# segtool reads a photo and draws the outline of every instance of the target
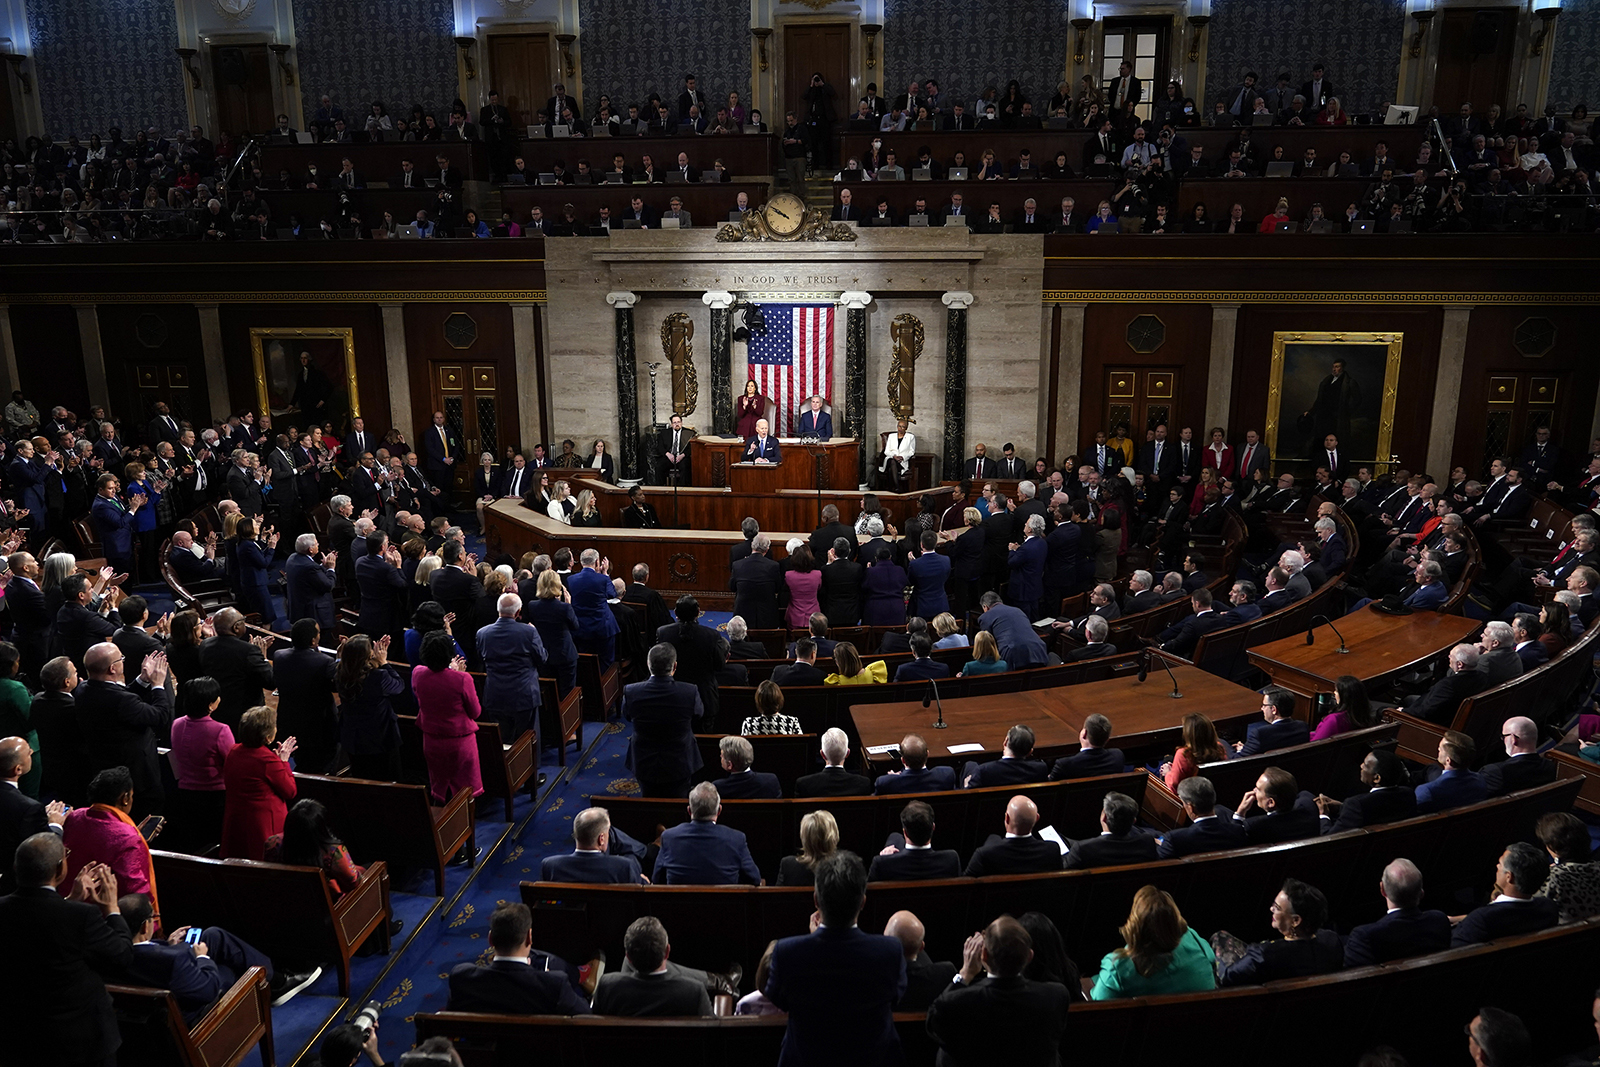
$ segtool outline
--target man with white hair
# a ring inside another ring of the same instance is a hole
[[[767,533],[758,533],[751,539],[751,554],[733,565],[729,588],[735,593],[734,613],[743,617],[749,626],[757,630],[775,629],[780,625],[777,596],[782,574],[781,566],[769,557],[771,543]]]
[[[509,743],[531,728],[535,733],[534,752],[538,751],[538,711],[541,701],[538,668],[545,663],[546,651],[537,629],[532,625],[518,620],[523,600],[516,593],[501,594],[496,603],[497,617],[494,622],[479,629],[476,636],[477,651],[485,673],[482,701],[484,717],[499,723],[502,743]]]
[[[769,656],[766,646],[761,642],[748,640],[748,624],[741,615],[733,615],[727,623],[728,659],[765,659]]]
[[[1040,514],[1029,514],[1024,524],[1025,537],[1021,543],[1012,542],[1008,547],[1009,586],[1008,601],[1023,611],[1030,621],[1038,620],[1046,605],[1042,605],[1044,567],[1048,548],[1044,539],[1046,522]],[[1060,604],[1053,606],[1059,610]]]
[[[1522,658],[1516,654],[1514,633],[1510,624],[1497,620],[1486,623],[1478,643],[1479,657],[1475,670],[1486,677],[1485,688],[1491,688],[1523,674]]]
[[[1160,599],[1160,593],[1154,589],[1154,577],[1148,570],[1135,570],[1130,576],[1128,590],[1121,607],[1122,614],[1129,615],[1158,606]]]
[[[1380,920],[1353,928],[1345,941],[1345,968],[1365,967],[1446,950],[1450,947],[1451,929],[1449,920],[1445,913],[1435,910],[1423,911],[1420,907],[1424,891],[1422,873],[1412,861],[1402,858],[1393,861],[1383,870],[1379,889],[1386,902],[1387,914]]]
[[[1326,574],[1331,574],[1343,568],[1347,554],[1347,548],[1334,520],[1330,517],[1318,518],[1314,525],[1315,537],[1322,547],[1322,553],[1319,560]]]
[[[867,796],[873,793],[873,779],[848,771],[844,765],[850,753],[847,735],[842,729],[834,727],[827,730],[821,737],[821,752],[826,764],[822,771],[801,777],[796,781],[794,796],[798,798],[823,797]]]
[[[579,558],[581,569],[567,580],[573,611],[578,621],[574,639],[580,653],[594,653],[598,658],[598,667],[602,673],[610,666],[615,654],[615,638],[620,629],[609,604],[615,592],[609,576],[609,559],[603,559],[595,549],[584,549]]]
[[[642,872],[639,860],[631,854],[611,854],[610,847],[613,832],[608,811],[604,807],[592,806],[577,813],[573,818],[573,835],[576,847],[572,854],[545,857],[541,864],[540,881],[594,884],[649,884],[649,879]]]
[[[1297,551],[1287,550],[1280,556],[1279,564],[1290,576],[1286,588],[1296,602],[1309,596],[1312,592],[1309,581],[1303,573],[1306,562],[1304,556]]]
[[[316,533],[303,533],[296,538],[294,552],[287,561],[285,569],[286,607],[290,622],[305,618],[315,618],[326,634],[338,633],[332,595],[338,552],[323,553],[320,563],[313,557],[320,551]]]
[[[710,782],[703,782],[690,789],[688,796],[689,821],[667,829],[660,835],[660,847],[651,877],[655,884],[728,885],[743,883],[761,885],[765,883],[750,853],[745,834],[716,824],[722,805],[718,790]]]
[[[1533,720],[1523,715],[1507,719],[1501,730],[1507,758],[1503,761],[1487,764],[1482,772],[1490,798],[1536,787],[1555,780],[1557,773],[1554,763],[1539,753],[1539,731]]]
[[[1419,697],[1408,697],[1403,707],[1408,713],[1443,726],[1450,726],[1462,701],[1487,688],[1487,676],[1476,671],[1479,654],[1478,646],[1469,644],[1459,644],[1450,651],[1448,673],[1432,686],[1430,690]]]

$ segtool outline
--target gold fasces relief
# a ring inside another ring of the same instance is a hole
[[[910,420],[914,417],[914,365],[924,349],[924,326],[917,317],[909,313],[903,313],[892,320],[890,328],[893,350],[887,385],[891,411],[899,418]]]
[[[685,418],[696,410],[698,399],[698,383],[692,359],[692,341],[695,326],[687,313],[676,312],[667,316],[662,323],[660,335],[664,355],[672,370],[672,412]]]

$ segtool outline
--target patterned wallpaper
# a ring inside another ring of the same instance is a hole
[[[623,113],[630,103],[642,104],[652,92],[658,93],[674,113],[685,73],[696,74],[697,87],[713,104],[723,102],[729,92],[737,91],[748,109],[750,98],[750,5],[748,0],[662,0],[646,5],[635,0],[583,0],[579,50],[584,71],[585,117],[596,114],[600,94],[608,95]]]
[[[417,102],[443,122],[456,95],[457,67],[452,0],[364,0],[360,3],[292,0],[299,63],[298,80],[308,122],[325,92],[350,116],[365,115],[372,100],[382,100],[391,116],[405,113]],[[470,114],[476,119],[477,101],[468,101]]]
[[[1252,70],[1259,74],[1258,89],[1273,87],[1277,73],[1287,70],[1296,88],[1309,80],[1312,63],[1322,61],[1346,111],[1369,112],[1393,97],[1398,84],[1399,59],[1405,28],[1404,0],[1301,0],[1287,18],[1285,6],[1273,0],[1213,0],[1207,47],[1206,113]]]
[[[1003,91],[1009,79],[1018,79],[1025,97],[1034,103],[1036,113],[1042,114],[1064,73],[1071,31],[1066,22],[1066,4],[1059,0],[1013,0],[1007,3],[973,3],[969,0],[885,0],[884,63],[878,91],[892,101],[912,78],[938,80],[941,92],[963,102],[970,112],[983,89],[992,83]]]
[[[48,134],[62,138],[74,133],[84,138],[118,124],[130,141],[136,129],[155,126],[166,136],[188,123],[182,69],[173,51],[178,42],[174,4],[144,0],[28,0],[27,13],[34,76]]]
[[[1548,102],[1554,104],[1562,115],[1567,114],[1575,103],[1585,102],[1592,116],[1600,106],[1600,0],[1565,0],[1553,33],[1553,52]]]

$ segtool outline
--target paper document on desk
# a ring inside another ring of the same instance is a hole
[[[947,751],[951,754],[957,754],[969,752],[983,752],[984,746],[979,743],[966,743],[968,744],[953,745],[948,747]]]
[[[1035,831],[1040,837],[1053,842],[1057,845],[1060,850],[1061,854],[1066,855],[1069,851],[1069,847],[1067,843],[1053,826],[1048,826]]]
[[[875,754],[887,754],[899,746],[896,744],[886,744],[877,746],[870,746],[866,748],[866,752],[870,755]]]

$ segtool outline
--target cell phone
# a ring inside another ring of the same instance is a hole
[[[891,747],[886,754],[893,760],[898,761],[902,758],[900,750],[896,747]]]
[[[150,815],[141,821],[137,827],[140,834],[147,842],[153,840],[161,831],[164,825],[164,818],[158,815]]]
[[[185,944],[194,945],[200,943],[203,931],[198,927],[190,927],[186,932],[184,939]]]

